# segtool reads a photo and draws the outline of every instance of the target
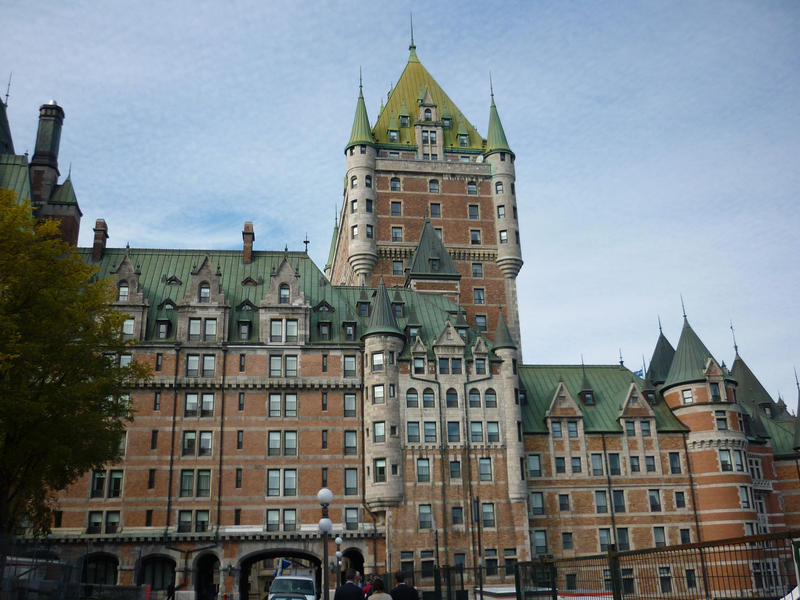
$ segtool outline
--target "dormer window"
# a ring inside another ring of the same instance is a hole
[[[425,121],[431,121],[432,119],[432,113],[431,109],[427,108],[426,108],[424,112],[424,117]]]
[[[712,402],[721,402],[720,388],[719,383],[713,382],[710,383],[711,395]]]
[[[351,341],[355,340],[355,331],[356,327],[354,323],[344,323],[343,327],[344,327],[345,340]]]
[[[585,405],[589,406],[595,404],[594,396],[592,391],[585,391],[580,393],[580,397],[581,397]]]
[[[279,304],[289,304],[290,298],[290,292],[288,284],[281,284],[279,288]]]
[[[400,118],[400,126],[403,127],[409,127],[410,125],[410,117],[407,115],[401,115]]]
[[[430,267],[431,271],[438,271],[440,266],[440,260],[437,258],[431,258],[430,261]]]
[[[166,320],[160,320],[157,322],[157,326],[156,335],[157,339],[167,339],[169,335],[170,326],[170,322]]]
[[[361,301],[357,303],[358,316],[364,317],[369,316],[369,312],[370,303]]]
[[[392,303],[392,305],[393,313],[396,318],[400,318],[404,316],[404,304],[400,302],[395,302],[397,303]]]
[[[210,302],[210,285],[205,282],[200,284],[198,292],[198,299],[200,303],[206,303]]]
[[[123,302],[128,301],[129,297],[129,285],[125,282],[120,282],[118,289],[118,293],[117,300]]]
[[[772,418],[773,414],[772,407],[767,405],[762,406],[765,417]]]
[[[451,119],[448,117],[446,117],[442,119],[442,122],[443,128],[450,128],[452,123]]]
[[[463,327],[460,327],[456,329],[460,337],[464,340],[466,340],[467,333],[467,329]]]
[[[459,134],[458,137],[458,143],[460,147],[468,147],[469,143],[469,138],[468,134]]]
[[[399,141],[399,131],[397,130],[388,130],[388,141],[391,143],[398,143]]]

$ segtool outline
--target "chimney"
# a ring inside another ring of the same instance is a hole
[[[92,251],[92,261],[98,261],[103,257],[106,246],[106,241],[108,237],[108,228],[104,219],[97,219],[94,229],[94,239]]]
[[[248,264],[252,262],[253,245],[255,237],[253,229],[253,222],[245,222],[242,234],[243,240],[243,253],[242,260],[244,264]]]
[[[58,163],[58,157],[61,133],[65,111],[52,99],[51,102],[40,107],[39,122],[34,154],[31,160],[31,179],[33,203],[41,206],[49,201],[59,176]]]

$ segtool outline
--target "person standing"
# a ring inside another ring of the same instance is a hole
[[[368,597],[374,600],[393,600],[390,594],[386,593],[382,579],[375,577],[372,582],[372,593]]]
[[[395,586],[390,592],[392,600],[419,600],[419,596],[417,590],[412,586],[407,585],[405,582],[405,577],[402,571],[397,571],[394,576],[396,584]]]
[[[359,584],[360,576],[359,572],[349,567],[346,571],[346,582],[335,591],[334,600],[364,600],[364,594]]]

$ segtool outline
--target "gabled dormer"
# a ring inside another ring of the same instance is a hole
[[[300,287],[300,282],[297,271],[290,263],[287,249],[279,266],[270,276],[269,285],[263,298],[259,304],[259,341],[273,345],[294,345],[307,343],[309,338],[311,306]]]
[[[546,413],[547,418],[561,417],[582,418],[582,411],[577,403],[570,393],[563,381],[560,381],[553,396],[552,396],[549,407]]]
[[[473,365],[472,370],[475,377],[485,376],[490,374],[489,357],[489,350],[486,342],[482,337],[478,337],[472,348]]]
[[[222,274],[218,267],[213,266],[209,257],[206,255],[200,265],[193,268],[191,274],[191,278],[179,306],[202,305],[213,305],[218,306],[225,305],[225,300],[221,284]]]
[[[140,270],[134,267],[127,252],[118,267],[113,273],[116,290],[116,299],[114,303],[115,308],[128,315],[123,324],[123,336],[127,339],[139,339],[144,338],[147,324],[147,314],[146,310],[149,304],[145,298],[139,284]]]
[[[412,340],[410,351],[411,357],[411,374],[419,376],[425,375],[428,373],[427,364],[427,348],[420,337],[417,337]]]
[[[199,265],[194,265],[191,271],[191,276],[182,299],[178,303],[177,340],[193,343],[216,343],[227,339],[228,313],[230,309],[222,290],[222,274],[218,266],[213,265],[207,254]]]

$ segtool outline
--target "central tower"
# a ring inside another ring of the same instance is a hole
[[[382,276],[387,286],[402,286],[428,293],[446,295],[462,306],[470,325],[486,333],[496,331],[502,309],[517,347],[521,349],[516,286],[516,277],[522,265],[514,169],[515,156],[509,147],[492,94],[487,135],[484,139],[420,62],[412,39],[408,62],[373,126],[368,117],[361,84],[350,138],[345,148],[346,168],[341,214],[335,229],[326,274],[335,285],[377,285]],[[438,239],[432,242],[430,232]]]

